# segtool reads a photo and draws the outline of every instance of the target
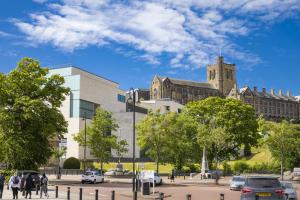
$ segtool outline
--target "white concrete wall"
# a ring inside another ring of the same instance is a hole
[[[171,100],[167,100],[161,99],[163,100],[157,100],[141,101],[142,102],[138,103],[138,106],[143,107],[149,109],[150,109],[155,112],[155,111],[160,110],[161,113],[165,113],[169,111],[166,110],[166,106],[169,106],[170,109],[169,112],[178,112],[178,109],[182,109],[184,107],[183,105],[178,103]]]

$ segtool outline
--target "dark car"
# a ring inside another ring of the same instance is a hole
[[[252,177],[247,177],[243,188],[241,194],[241,200],[284,200],[284,190],[281,185],[279,180],[275,177],[254,176]]]
[[[32,189],[35,190],[37,186],[39,190],[40,179],[40,175],[39,172],[31,170],[21,170],[23,171],[19,171],[19,173],[20,177],[24,177],[25,179],[30,175],[31,175],[33,179],[34,185]]]

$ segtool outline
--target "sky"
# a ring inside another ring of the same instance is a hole
[[[132,87],[137,88],[149,88],[154,75],[158,75],[201,82],[206,81],[206,65],[214,63],[217,56],[222,55],[227,63],[234,63],[237,67],[237,73],[238,87],[248,86],[286,91],[290,90],[293,95],[300,95],[300,0],[139,0],[0,0],[0,72],[7,73],[14,69],[21,57],[31,57],[39,60],[43,67],[56,67],[73,65],[107,78],[119,83],[121,88],[126,90]]]

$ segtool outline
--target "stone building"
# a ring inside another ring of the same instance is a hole
[[[203,99],[212,96],[218,96],[223,98],[234,97],[254,107],[258,116],[263,115],[266,119],[275,120],[287,119],[288,120],[300,120],[300,102],[299,97],[293,97],[289,91],[284,95],[280,89],[277,95],[273,89],[268,93],[264,87],[260,93],[255,86],[253,90],[248,87],[237,89],[236,68],[234,64],[224,63],[224,57],[220,56],[216,59],[216,63],[207,66],[207,82],[197,82],[177,79],[166,77],[154,76],[150,89],[150,97],[152,100],[165,99],[169,99],[182,104]]]

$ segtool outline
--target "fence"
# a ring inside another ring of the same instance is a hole
[[[55,189],[51,191],[50,198],[55,197],[55,199],[61,199],[72,200],[76,199],[83,200],[99,200],[100,198],[100,194],[98,189],[94,189],[93,196],[85,196],[84,193],[84,189],[89,189],[87,188],[78,188],[74,191],[71,187],[67,187],[66,190],[60,191],[60,188],[57,186],[55,186]],[[110,191],[110,193],[104,198],[102,195],[101,199],[110,200],[119,200],[116,196],[116,191],[112,190],[114,191]],[[159,193],[156,197],[153,197],[153,199],[158,200],[164,200],[173,199],[171,198],[172,196],[171,195],[167,195],[163,193]],[[193,200],[193,198],[191,194],[187,194],[183,200]],[[134,200],[138,200],[138,193],[133,191],[132,196]],[[222,192],[219,197],[219,200],[225,200],[225,196]],[[259,200],[259,197],[256,197],[256,200]],[[195,199],[196,200],[196,196]]]

